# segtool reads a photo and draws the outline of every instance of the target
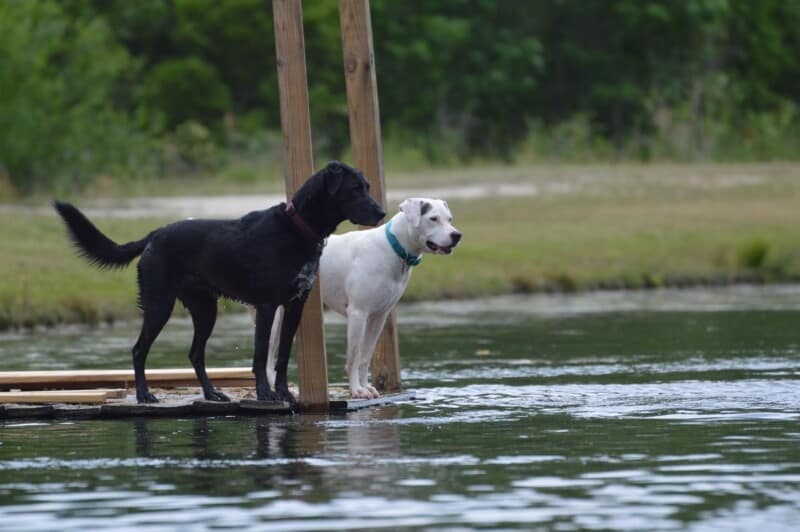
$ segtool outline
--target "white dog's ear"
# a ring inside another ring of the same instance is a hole
[[[398,206],[409,222],[410,226],[415,227],[419,226],[421,219],[421,200],[414,198],[405,200]]]

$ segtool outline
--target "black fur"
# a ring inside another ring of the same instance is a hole
[[[250,213],[237,220],[185,220],[159,228],[140,240],[119,246],[101,233],[80,211],[70,204],[54,201],[54,206],[65,222],[79,253],[100,268],[121,268],[141,254],[138,266],[139,303],[143,313],[142,331],[132,351],[138,402],[158,402],[149,391],[144,372],[146,358],[152,344],[170,317],[176,298],[190,311],[195,329],[189,356],[207,400],[228,401],[228,397],[214,389],[205,371],[205,346],[216,322],[217,299],[221,296],[254,305],[258,311],[253,365],[258,400],[279,399],[295,402],[287,386],[286,371],[291,347],[307,295],[316,276],[323,243],[298,227],[285,211],[286,204]],[[339,223],[347,219],[356,224],[375,225],[386,215],[383,209],[368,196],[368,184],[360,172],[342,163],[332,162],[311,177],[292,198],[297,215],[323,239],[331,234]],[[271,391],[265,374],[270,325],[278,305],[285,306],[276,370],[275,392]]]
[[[110,269],[121,268],[128,265],[133,259],[142,253],[153,233],[140,240],[122,245],[118,245],[103,234],[76,208],[70,204],[57,201],[52,202],[56,210],[66,222],[70,237],[79,254],[92,264],[102,269]]]

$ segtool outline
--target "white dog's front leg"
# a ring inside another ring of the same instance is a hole
[[[367,317],[365,313],[351,307],[349,307],[347,317],[347,359],[345,368],[348,378],[351,396],[354,398],[371,398],[371,393],[360,385],[359,367],[367,322]]]
[[[385,324],[388,314],[381,314],[377,315],[373,315],[368,319],[365,333],[364,342],[361,353],[361,358],[359,362],[359,382],[360,386],[368,391],[372,398],[379,398],[380,394],[377,389],[369,384],[368,377],[371,361],[373,357],[376,345]]]

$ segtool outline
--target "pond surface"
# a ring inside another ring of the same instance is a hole
[[[109,420],[0,423],[0,530],[181,529],[233,528],[263,530],[421,529],[674,530],[795,530],[800,520],[800,288],[787,286],[498,298],[479,301],[405,305],[399,309],[404,382],[423,400],[336,416]],[[99,329],[68,328],[55,331],[0,336],[0,369],[126,368],[138,324],[127,323]],[[223,316],[209,345],[210,366],[248,365],[252,340],[251,326],[246,315]],[[189,322],[174,318],[154,347],[148,367],[188,367]],[[332,381],[343,381],[343,320],[326,314]]]

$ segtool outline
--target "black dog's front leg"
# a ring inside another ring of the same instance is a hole
[[[256,382],[256,392],[258,400],[272,400],[277,399],[271,391],[267,377],[266,368],[271,329],[277,306],[270,304],[256,306],[255,346],[252,370],[254,374]]]
[[[277,359],[275,367],[276,372],[275,383],[275,390],[279,398],[289,402],[294,408],[296,401],[288,389],[287,371],[290,354],[295,335],[299,325],[306,297],[302,298],[291,302],[284,306],[284,316],[280,334],[280,340]]]

